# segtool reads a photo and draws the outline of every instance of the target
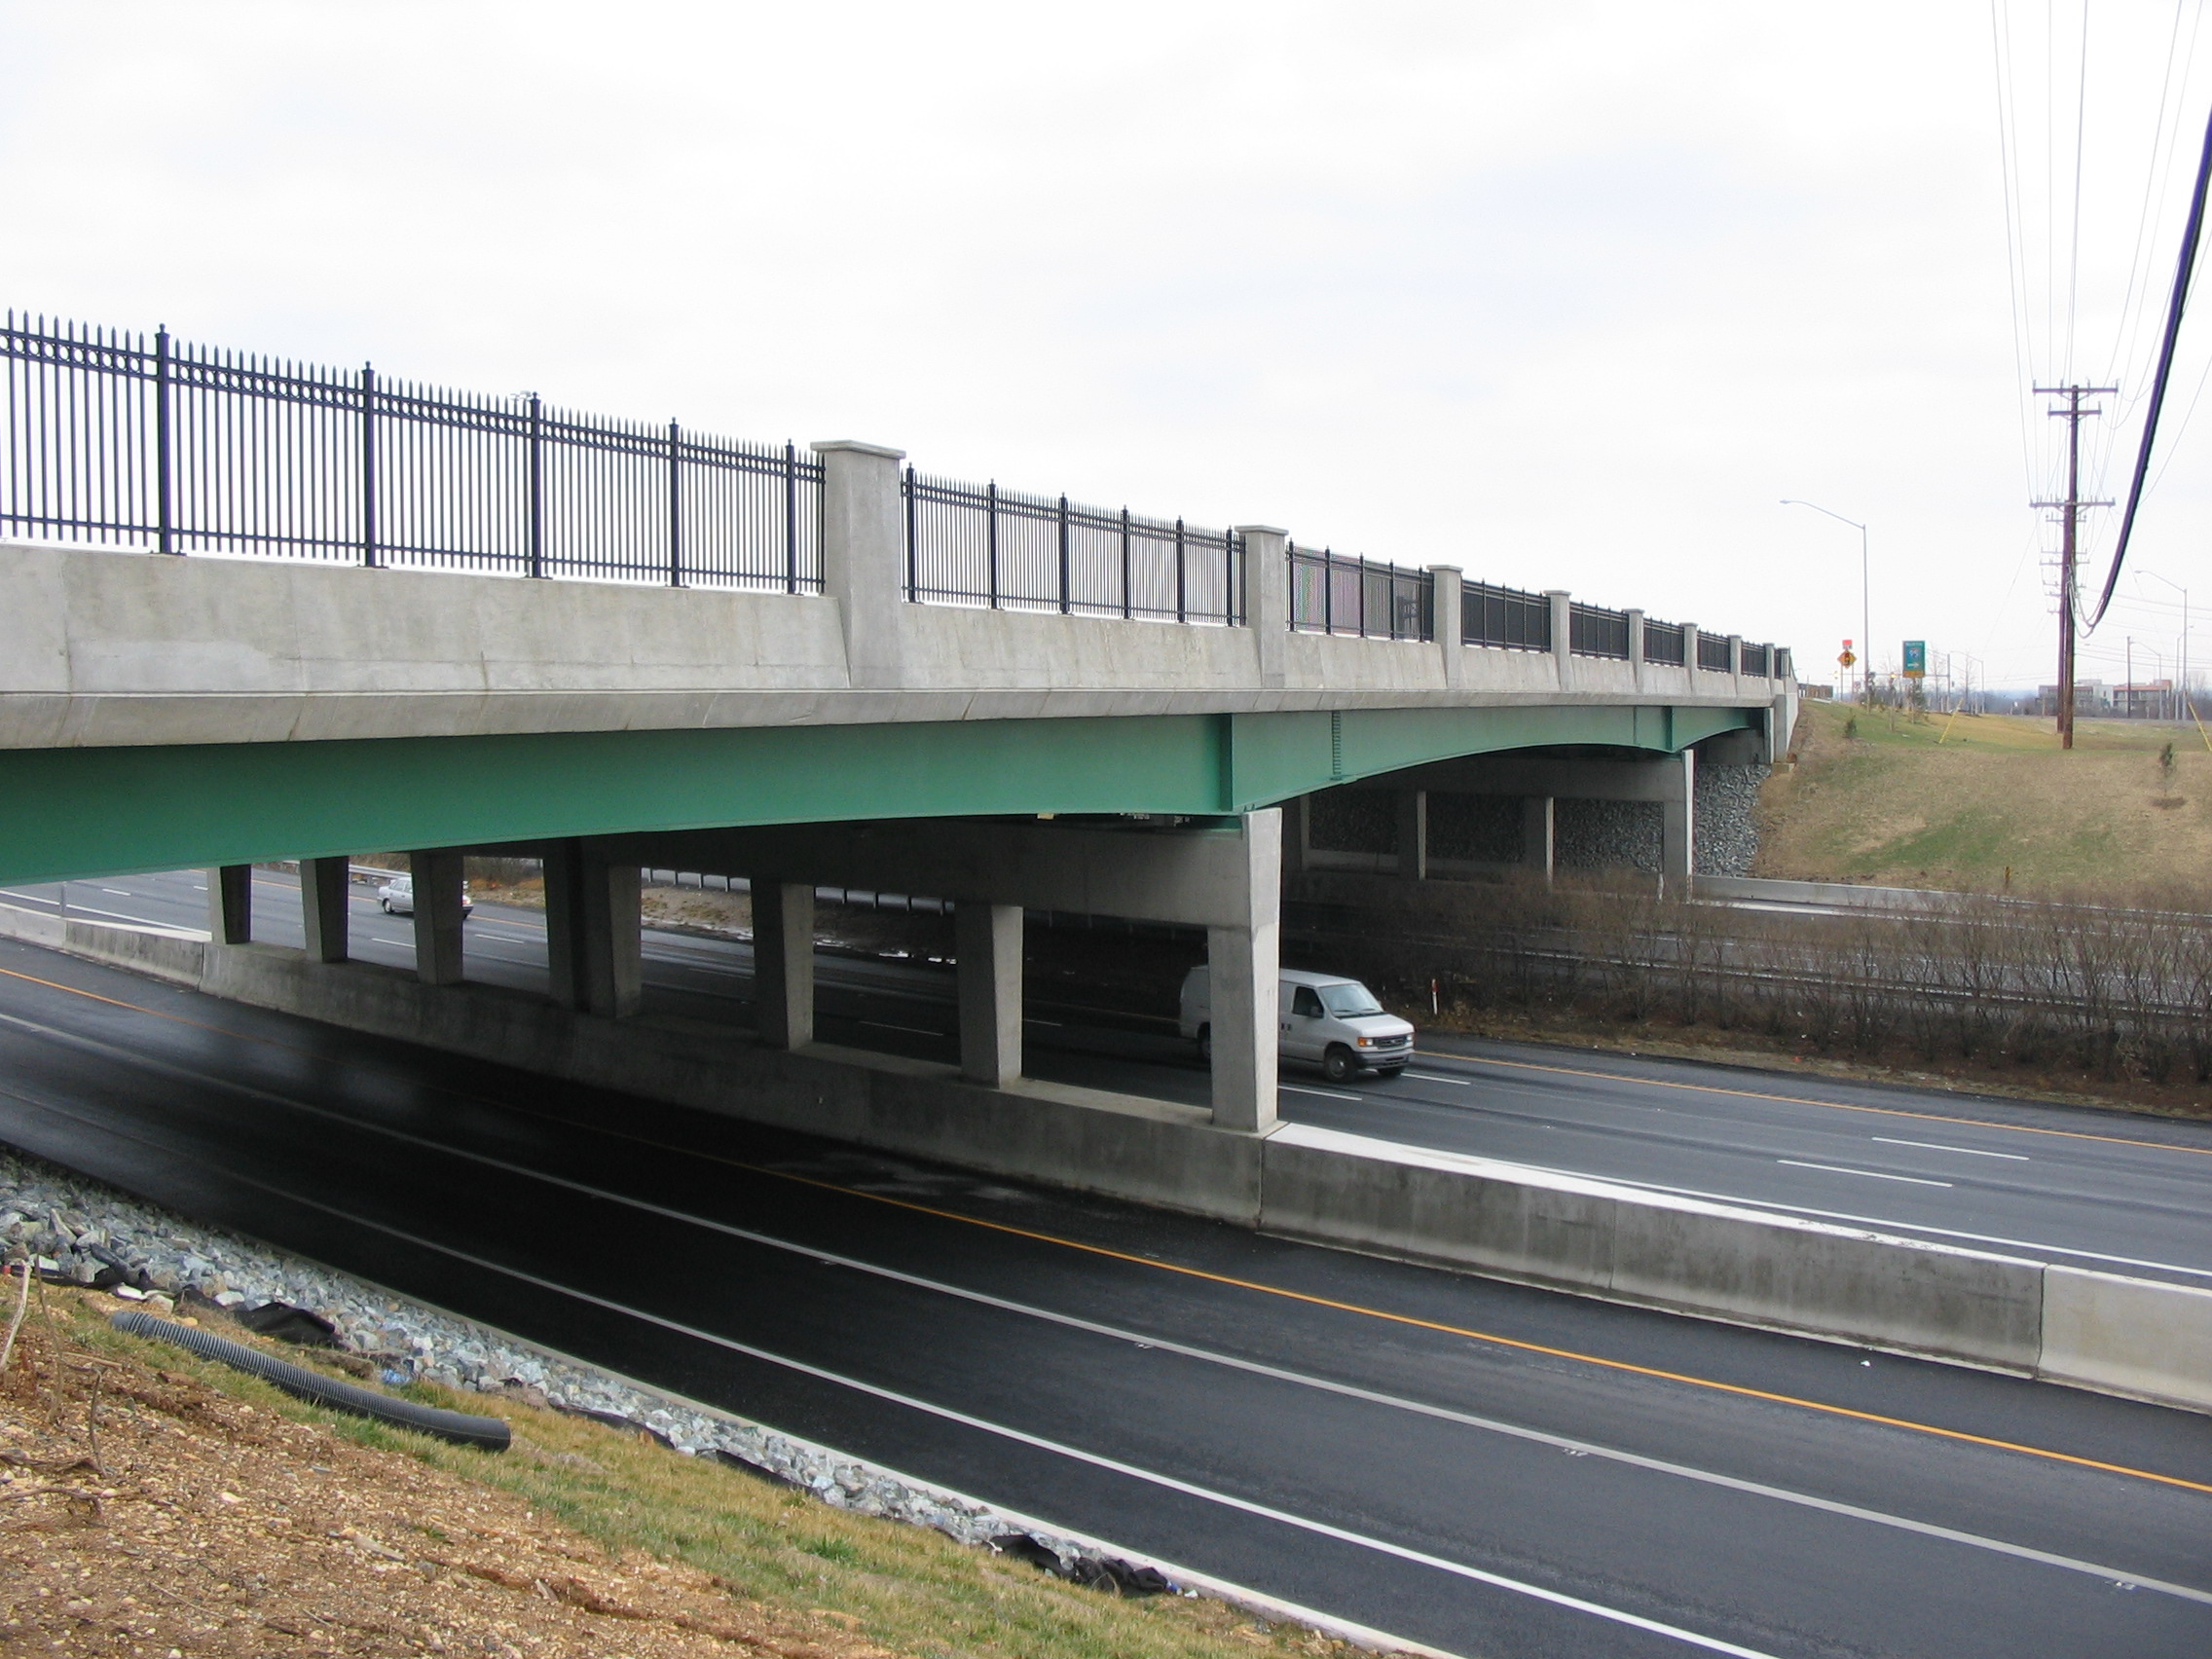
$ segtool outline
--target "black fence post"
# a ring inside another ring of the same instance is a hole
[[[172,519],[172,485],[170,382],[170,341],[164,324],[157,330],[155,359],[157,482],[157,550],[165,555],[174,553]]]
[[[906,599],[909,604],[918,601],[917,511],[917,482],[915,470],[910,463],[905,469],[904,482],[906,578]]]
[[[986,519],[987,586],[989,608],[1000,608],[1000,588],[997,494],[995,479],[988,482],[986,488]]]
[[[1068,498],[1063,493],[1058,501],[1057,533],[1058,608],[1064,614],[1070,611],[1070,532]]]
[[[378,505],[378,457],[376,412],[376,377],[373,365],[364,364],[361,374],[361,497],[362,563],[365,568],[375,568],[380,562]]]
[[[680,588],[682,584],[682,548],[681,452],[681,435],[679,423],[672,419],[668,425],[668,448],[669,543],[670,550],[669,585]]]
[[[1180,623],[1188,622],[1187,590],[1187,553],[1185,521],[1178,516],[1175,527],[1174,559],[1176,620]],[[1225,580],[1224,607],[1226,612],[1233,602]],[[1225,532],[1225,542],[1229,537]]]
[[[794,595],[799,588],[799,561],[797,543],[797,490],[795,443],[788,439],[785,448],[784,488],[784,520],[786,562],[786,592]]]
[[[1121,572],[1122,617],[1128,620],[1132,614],[1132,578],[1130,514],[1125,505],[1121,514]]]
[[[527,532],[528,574],[535,579],[543,577],[542,471],[542,403],[539,394],[532,393],[530,397],[528,474]]]

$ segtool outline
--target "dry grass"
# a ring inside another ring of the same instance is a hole
[[[2156,900],[2169,884],[2199,887],[2212,880],[2212,754],[2193,729],[2115,721],[2082,721],[2075,752],[2059,752],[2049,721],[2009,717],[1910,719],[1902,714],[1807,702],[1796,734],[1797,766],[1778,772],[1762,792],[1759,875],[1974,891],[2097,895],[2118,901]],[[2175,752],[2170,775],[2159,760],[2168,742]]]
[[[122,1336],[104,1323],[115,1304],[94,1293],[46,1286],[0,1390],[0,1649],[106,1655],[481,1652],[545,1659],[774,1654],[786,1659],[889,1659],[890,1654],[1187,1659],[1264,1653],[1349,1655],[1346,1646],[1295,1626],[1270,1627],[1224,1604],[1172,1597],[1125,1601],[918,1529],[845,1513],[799,1493],[626,1433],[511,1400],[409,1390],[436,1404],[507,1418],[516,1449],[494,1456],[306,1406],[257,1382],[170,1347]],[[270,1347],[225,1322],[224,1334]]]

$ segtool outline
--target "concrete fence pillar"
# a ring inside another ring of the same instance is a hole
[[[958,1015],[962,1075],[966,1080],[990,1087],[1005,1087],[1022,1075],[1023,909],[1018,905],[961,901],[955,906]]]
[[[1432,617],[1434,640],[1439,651],[1445,684],[1450,688],[1464,684],[1463,607],[1464,592],[1462,568],[1447,565],[1429,566],[1432,582]]]
[[[542,851],[548,935],[548,961],[553,996],[564,1007],[612,1019],[636,1014],[642,1002],[642,942],[641,873],[635,866],[610,864],[586,842],[568,840],[547,845]]]
[[[1668,776],[1661,801],[1662,825],[1661,871],[1664,882],[1678,896],[1687,896],[1694,876],[1694,810],[1696,752],[1686,747],[1674,761],[1659,761]]]
[[[1546,590],[1545,598],[1549,601],[1552,643],[1556,665],[1559,688],[1564,691],[1571,688],[1574,681],[1571,634],[1571,600],[1568,590]]]
[[[1289,533],[1273,526],[1247,525],[1235,527],[1244,545],[1246,621],[1253,637],[1259,683],[1262,687],[1281,687],[1285,682],[1287,642],[1290,620]]]
[[[859,687],[893,687],[903,682],[902,613],[905,583],[905,527],[900,464],[903,451],[849,440],[830,440],[811,445],[823,466],[821,540],[825,596],[838,604],[850,684]]]
[[[345,962],[350,953],[350,859],[343,857],[300,860],[300,879],[306,950],[309,959],[326,963]]]
[[[1213,1124],[1220,1128],[1251,1132],[1268,1130],[1276,1124],[1279,958],[1279,900],[1282,830],[1280,810],[1271,809],[1246,815],[1243,820],[1244,854],[1240,904],[1248,919],[1237,926],[1208,926],[1208,950]]]
[[[462,855],[456,849],[433,849],[409,853],[413,904],[413,922],[418,977],[428,985],[460,983],[463,977]]]
[[[1528,796],[1523,799],[1522,837],[1523,863],[1548,882],[1553,878],[1555,868],[1556,828],[1556,808],[1554,796]]]
[[[1397,872],[1403,879],[1422,880],[1427,878],[1427,792],[1415,790],[1398,792],[1396,798]]]
[[[1695,623],[1681,623],[1683,645],[1683,667],[1689,678],[1688,684],[1693,693],[1697,685],[1696,676],[1700,669],[1700,630]]]
[[[1741,635],[1729,635],[1727,639],[1728,668],[1734,691],[1741,693],[1742,689],[1743,642]]]
[[[212,941],[221,944],[244,944],[251,940],[251,866],[227,866],[209,868],[206,873],[208,907],[208,931]]]
[[[755,879],[751,891],[756,975],[756,1029],[763,1046],[786,1050],[802,1048],[814,1040],[816,977],[815,971],[815,896],[812,884]]]
[[[1628,630],[1628,648],[1634,687],[1640,691],[1644,687],[1644,628],[1646,612],[1640,608],[1632,608],[1626,611]]]

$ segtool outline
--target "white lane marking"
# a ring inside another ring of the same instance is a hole
[[[769,1235],[319,1107],[281,1094],[137,1055],[96,1039],[85,1038],[2,1014],[0,1021],[20,1025],[157,1070],[174,1073],[378,1135],[765,1247],[1053,1324],[1322,1391],[1633,1466],[2101,1577],[2124,1581],[2212,1605],[2212,1593],[1998,1539],[1653,1457],[1305,1374],[1003,1298]],[[295,1200],[518,1277],[530,1276],[309,1199]],[[75,1121],[91,1122],[77,1113],[0,1085],[0,1092]],[[109,1126],[105,1132],[154,1148],[158,1143]]]
[[[1916,1184],[1941,1188],[1954,1187],[1954,1183],[1945,1181],[1899,1175],[1822,1163],[1784,1159],[1777,1159],[1777,1164],[1903,1183]]]
[[[1359,1094],[1289,1085],[1278,1085],[1278,1091],[1283,1092],[1291,1092],[1344,1100],[1359,1101],[1368,1097]]]
[[[1220,1506],[1338,1541],[1738,1659],[1773,1659],[1777,1656],[1328,1524],[1053,1440],[769,1350],[469,1253],[276,1188],[232,1171],[231,1178],[364,1228],[557,1295],[942,1420]]]
[[[945,1037],[948,1033],[926,1029],[864,1019],[855,1023],[873,1028],[936,1038]]]
[[[1871,1140],[1878,1143],[1911,1147],[2017,1161],[2032,1161],[2026,1155],[2018,1155],[1890,1137],[1872,1136]]]
[[[1457,1087],[1473,1087],[1472,1080],[1458,1079],[1435,1074],[1408,1071],[1404,1075],[1420,1081],[1446,1084]]]
[[[100,886],[97,891],[113,896],[124,897],[134,897],[135,895],[127,890],[121,890]]]

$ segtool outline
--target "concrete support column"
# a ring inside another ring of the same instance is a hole
[[[962,900],[955,907],[958,1016],[962,1075],[967,1081],[1001,1088],[1022,1075],[1023,907]]]
[[[548,844],[542,851],[548,932],[548,960],[553,997],[564,1007],[611,1018],[633,1015],[642,1003],[642,927],[640,872],[636,866],[610,864],[584,842],[569,840]]]
[[[812,884],[757,880],[751,885],[756,971],[756,1026],[763,1046],[781,1049],[799,1049],[814,1041],[815,1002],[815,896]]]
[[[1218,1128],[1253,1132],[1271,1129],[1276,1122],[1277,1075],[1281,814],[1274,809],[1245,815],[1242,908],[1249,919],[1238,926],[1208,926],[1208,948],[1213,1122]]]
[[[409,853],[414,910],[413,918],[418,976],[424,982],[434,985],[457,983],[463,977],[462,855],[457,850],[435,849]]]
[[[1677,757],[1678,765],[1671,761],[1658,762],[1667,771],[1666,791],[1661,799],[1662,821],[1661,869],[1663,878],[1677,894],[1687,895],[1694,873],[1694,793],[1696,755],[1694,749],[1684,749]]]
[[[1447,565],[1429,566],[1432,582],[1432,617],[1434,640],[1438,647],[1446,685],[1454,688],[1464,684],[1463,604],[1464,592],[1462,568]]]
[[[903,451],[849,440],[813,443],[823,467],[822,544],[824,595],[838,604],[850,683],[857,687],[890,687],[902,683],[902,613],[905,585],[905,525],[900,466]]]
[[[349,956],[350,859],[341,858],[300,860],[300,878],[306,949],[309,959],[326,963],[345,962]]]
[[[1397,871],[1402,878],[1419,880],[1427,878],[1427,794],[1425,791],[1399,791],[1396,797],[1397,856]]]
[[[1550,796],[1529,796],[1523,798],[1523,863],[1548,882],[1553,878],[1555,866],[1556,826],[1555,798]]]
[[[251,940],[251,877],[252,866],[221,866],[207,870],[208,931],[213,942],[224,944],[244,944]]]
[[[1629,660],[1631,664],[1633,684],[1640,692],[1644,686],[1644,626],[1647,612],[1640,608],[1627,609]]]
[[[1280,688],[1285,682],[1286,652],[1290,619],[1288,554],[1288,532],[1275,527],[1250,525],[1235,527],[1244,543],[1246,623],[1253,636],[1260,686]]]
[[[1549,600],[1552,642],[1557,671],[1559,688],[1563,691],[1572,688],[1574,680],[1571,641],[1571,599],[1567,590],[1546,590],[1545,597]]]

